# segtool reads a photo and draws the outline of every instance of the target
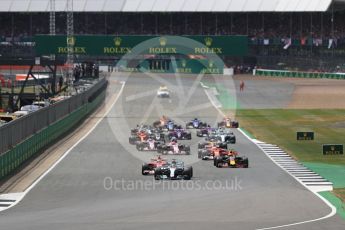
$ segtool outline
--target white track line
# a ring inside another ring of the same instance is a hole
[[[287,227],[304,224],[318,221],[326,219],[331,217],[335,215],[336,213],[336,208],[327,200],[319,194],[316,192],[312,191],[309,187],[304,184],[293,175],[283,168],[278,165],[269,155],[265,153],[264,149],[262,149],[266,147],[261,147],[258,145],[263,143],[265,143],[258,140],[250,138],[245,132],[239,128],[237,130],[239,131],[249,140],[262,150],[268,158],[272,160],[274,164],[275,164],[295,179],[303,186],[311,192],[316,196],[322,200],[325,204],[331,208],[331,212],[328,214],[322,217],[314,219],[299,222],[282,225],[270,227],[255,229],[258,230],[265,230],[281,228]],[[221,115],[225,117],[225,115],[223,111],[217,105],[212,99],[212,98],[213,97],[208,94],[207,90],[204,90],[208,98],[214,107]],[[272,146],[271,145],[266,143],[262,145],[270,146]]]
[[[304,224],[318,221],[326,219],[331,217],[335,215],[336,213],[336,209],[331,203],[316,192],[312,191],[309,186],[306,186],[301,180],[297,179],[298,178],[292,174],[295,174],[299,172],[290,172],[286,170],[286,169],[282,167],[274,160],[272,158],[269,154],[266,154],[263,148],[259,146],[257,142],[251,138],[239,128],[238,130],[249,140],[258,146],[266,155],[266,156],[272,160],[274,164],[275,164],[295,179],[303,186],[311,192],[322,200],[325,204],[331,208],[331,212],[328,214],[322,217],[318,218],[289,224],[277,226],[270,227],[257,229],[255,230],[264,230],[281,228],[285,227],[289,227],[291,226]],[[316,173],[310,171],[309,173],[316,174]],[[305,172],[302,173],[305,175]]]
[[[44,173],[32,184],[23,192],[21,193],[17,193],[1,194],[1,196],[3,196],[7,198],[10,197],[16,196],[16,201],[9,206],[4,208],[5,209],[0,209],[0,212],[8,209],[14,206],[20,202],[36,185],[64,159],[73,149],[91,133],[108,114],[111,110],[121,95],[125,85],[124,81],[121,82],[122,85],[120,90],[114,101],[106,112],[103,118],[96,122],[92,128],[81,138],[60,157],[61,158],[57,161]]]

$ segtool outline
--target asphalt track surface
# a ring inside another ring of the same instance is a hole
[[[183,88],[173,92],[171,101],[164,99],[156,101],[155,90],[165,81],[178,85],[175,79],[169,76],[158,79],[142,75],[136,75],[128,78],[121,96],[106,118],[103,119],[90,135],[78,144],[63,161],[35,186],[18,205],[0,214],[0,229],[56,230],[67,229],[81,230],[124,229],[200,229],[257,229],[294,223],[319,218],[328,214],[332,210],[317,197],[270,161],[256,146],[235,130],[238,142],[234,146],[239,152],[244,153],[250,159],[250,169],[218,169],[212,166],[212,162],[198,161],[195,150],[191,156],[180,157],[194,167],[194,178],[190,181],[174,181],[154,182],[152,176],[141,176],[141,164],[152,157],[153,153],[138,153],[133,146],[128,145],[129,128],[142,121],[142,116],[147,117],[147,123],[156,119],[159,113],[180,115],[176,119],[186,121],[196,116],[211,123],[218,119],[218,112],[211,105],[202,87],[192,88],[195,78],[191,77],[180,78]],[[344,229],[344,223],[337,215],[327,219],[315,222],[287,227],[282,229]],[[193,91],[192,100],[187,100],[189,96],[184,96],[186,104],[181,106],[179,95]],[[111,85],[109,90],[110,94],[119,92],[120,87]],[[199,139],[193,136],[192,150]],[[131,182],[139,183],[137,188],[131,187]],[[116,186],[109,181],[120,181]],[[146,183],[146,189],[139,184]],[[146,113],[149,107],[153,110]],[[195,112],[188,112],[194,108]],[[125,186],[120,185],[124,181]]]

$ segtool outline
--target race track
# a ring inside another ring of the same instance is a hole
[[[194,116],[213,124],[221,118],[200,85],[195,83],[195,76],[183,77],[177,79],[171,76],[150,76],[137,74],[126,78],[115,77],[119,80],[127,80],[119,99],[108,114],[90,135],[78,144],[63,161],[35,186],[18,205],[0,214],[0,227],[7,230],[22,229],[34,230],[38,229],[51,230],[71,229],[75,230],[138,229],[142,230],[181,229],[196,229],[200,230],[219,229],[258,229],[283,225],[306,221],[326,216],[331,210],[326,204],[274,164],[259,148],[235,130],[237,141],[234,148],[249,158],[250,167],[246,169],[219,169],[212,166],[212,162],[198,161],[196,153],[196,144],[200,139],[193,135],[192,145],[193,155],[178,157],[194,167],[194,178],[190,181],[173,181],[155,182],[151,176],[141,176],[141,163],[149,159],[155,154],[137,152],[135,147],[128,144],[129,129],[141,122],[151,123],[163,114],[174,117],[177,121],[190,121]],[[343,229],[344,223],[337,215],[327,219],[283,228],[284,229]],[[165,83],[174,86],[171,99],[157,99],[155,94],[158,87]],[[216,80],[229,87],[233,84],[231,79],[220,77]],[[118,85],[110,84],[109,94],[119,93],[120,89]],[[131,186],[132,182],[137,183],[136,187]],[[211,79],[204,79],[211,82],[215,80]]]

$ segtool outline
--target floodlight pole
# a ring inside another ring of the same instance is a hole
[[[335,42],[334,33],[334,3],[332,3],[332,7],[331,11],[332,15],[331,16],[331,36],[332,36],[331,38],[333,39],[333,43]],[[332,58],[334,55],[334,45],[332,45]]]
[[[218,15],[216,12],[215,17],[215,35],[218,35]]]
[[[50,31],[50,35],[54,35],[56,34],[55,19],[55,0],[50,0],[50,22],[49,27]]]
[[[203,32],[203,20],[202,13],[200,13],[200,33],[202,36]]]
[[[56,21],[55,12],[56,14],[55,7],[55,0],[50,0],[50,17],[49,24],[50,34],[51,36],[55,36],[56,34]],[[55,95],[56,91],[56,71],[52,73],[51,80],[51,85],[50,89],[52,94]],[[55,54],[51,54],[50,57],[51,60],[55,60]]]
[[[72,83],[73,79],[72,80],[73,75],[74,59],[74,46],[75,42],[74,33],[74,27],[73,8],[73,0],[67,0],[67,4],[66,11],[67,15],[66,19],[67,31],[66,29],[67,35],[67,57],[66,62],[68,70],[66,81],[69,88],[71,90]]]

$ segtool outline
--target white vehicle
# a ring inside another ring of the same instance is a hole
[[[167,87],[165,86],[160,86],[160,87],[157,92],[157,96],[159,97],[166,98],[170,97],[170,93]]]
[[[40,109],[42,107],[35,105],[24,105],[26,106],[22,106],[20,110],[13,113],[16,117],[21,117],[33,112],[34,112]]]
[[[36,101],[31,104],[34,105],[38,106],[42,108],[49,106],[51,104],[47,101]]]
[[[30,113],[27,111],[17,111],[12,114],[19,118],[20,117],[24,116]]]
[[[58,96],[50,99],[50,103],[53,104],[66,99],[70,97],[71,96]]]
[[[6,125],[6,122],[2,120],[0,120],[0,126],[4,125],[5,123]]]
[[[20,111],[25,111],[29,113],[34,112],[40,109],[41,107],[37,105],[33,105],[33,104],[31,105],[26,105],[21,107]]]

